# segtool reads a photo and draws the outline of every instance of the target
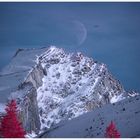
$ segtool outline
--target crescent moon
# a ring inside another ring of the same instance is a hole
[[[75,20],[77,21],[73,21],[74,25],[76,29],[76,36],[78,44],[78,46],[82,45],[86,39],[87,37],[87,30],[85,26],[82,22]]]

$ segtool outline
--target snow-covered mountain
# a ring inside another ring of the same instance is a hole
[[[99,107],[105,104],[119,101],[125,98],[126,94],[123,88],[119,82],[112,77],[105,64],[96,62],[91,58],[86,57],[79,52],[75,54],[71,53],[72,54],[65,53],[63,49],[61,49],[54,47],[51,47],[37,58],[37,65],[41,65],[45,74],[42,80],[42,84],[37,90],[37,98],[41,125],[41,129],[45,128],[45,127],[49,128],[53,125],[65,119],[71,119],[83,114],[92,110],[96,107]]]
[[[31,133],[33,130],[37,133],[41,130],[43,131],[44,129],[49,128],[63,120],[71,119],[79,116],[85,113],[93,110],[94,108],[103,106],[105,104],[117,102],[130,96],[134,96],[138,93],[132,92],[126,92],[123,88],[119,81],[114,78],[108,70],[105,64],[97,62],[91,58],[84,56],[81,52],[75,53],[67,53],[62,49],[52,46],[49,48],[45,48],[29,50],[22,50],[16,54],[11,63],[4,69],[0,73],[0,88],[1,86],[0,94],[2,95],[6,93],[3,99],[1,97],[0,101],[4,102],[9,96],[11,93],[10,99],[15,97],[19,105],[20,111],[20,117],[22,121],[23,125],[27,132]],[[4,80],[6,82],[1,82]]]

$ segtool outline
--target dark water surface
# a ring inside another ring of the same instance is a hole
[[[17,49],[18,48],[37,48],[46,46],[51,45],[55,45],[64,48],[69,51],[80,51],[84,53],[84,54],[97,60],[106,63],[109,69],[112,73],[124,86],[128,91],[133,89],[140,92],[140,61],[140,3],[73,3],[2,3],[1,1],[0,6],[0,69],[9,63],[11,58]]]

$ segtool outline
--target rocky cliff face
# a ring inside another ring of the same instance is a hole
[[[42,84],[42,79],[44,75],[46,75],[45,71],[40,64],[36,65],[35,66],[29,73],[24,82],[24,83],[19,86],[19,90],[17,91],[21,90],[25,94],[26,92],[26,96],[24,96],[22,102],[20,104],[20,116],[24,127],[28,133],[32,133],[32,131],[38,134],[40,129],[40,122],[38,109],[37,96],[37,90]],[[26,91],[25,93],[25,89],[26,87]]]
[[[17,91],[12,93],[11,96],[12,99],[16,99],[19,109],[19,117],[23,125],[23,126],[27,133],[32,133],[33,130],[37,135],[39,132],[40,128],[40,124],[38,108],[37,101],[37,93],[35,88],[31,82],[27,82],[26,84],[25,82],[20,85],[19,86]]]
[[[25,83],[30,82],[31,82],[36,89],[38,89],[42,84],[42,80],[44,76],[45,74],[46,76],[46,71],[44,70],[40,64],[40,63],[34,67],[31,71],[31,73],[30,71],[25,81]]]

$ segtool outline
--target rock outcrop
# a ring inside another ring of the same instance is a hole
[[[25,83],[25,82],[20,85],[19,86],[17,91],[12,93],[11,96],[12,99],[16,99],[19,109],[19,117],[23,125],[23,126],[27,133],[32,133],[33,130],[37,135],[39,133],[40,127],[40,122],[38,109],[37,100],[37,93],[35,88],[31,82]]]
[[[31,71],[31,73],[30,71],[25,81],[25,83],[30,82],[31,82],[36,89],[38,89],[42,84],[42,80],[44,76],[45,74],[46,76],[46,72],[45,71],[40,64],[36,65]]]

